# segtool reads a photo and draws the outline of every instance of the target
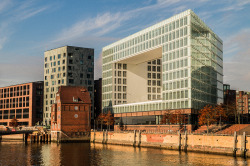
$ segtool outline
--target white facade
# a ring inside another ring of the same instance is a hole
[[[104,110],[111,110],[116,113],[136,112],[175,109],[185,109],[189,108],[200,109],[208,104],[215,104],[223,102],[223,44],[221,39],[208,27],[198,17],[193,11],[188,10],[170,18],[118,41],[103,48],[103,70],[102,105]]]

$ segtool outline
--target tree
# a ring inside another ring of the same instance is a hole
[[[224,104],[218,104],[220,105],[216,105],[214,108],[216,115],[217,122],[219,122],[220,126],[220,131],[221,129],[221,123],[222,121],[226,121],[228,117],[228,114],[227,116],[226,111],[223,105]]]
[[[240,123],[239,118],[240,120],[240,115],[238,111],[237,112],[236,104],[235,102],[231,102],[233,103],[225,104],[223,106],[224,108],[227,116],[231,118],[233,117],[234,118],[234,122],[235,124]]]
[[[179,109],[178,111],[176,111],[172,113],[168,112],[164,114],[161,120],[161,124],[167,124],[168,122],[169,126],[169,131],[170,129],[170,124],[179,124],[181,129],[181,125],[185,124],[187,120],[187,118],[183,112],[182,113]]]
[[[209,126],[213,123],[217,121],[217,114],[212,105],[207,105],[202,109],[200,111],[199,120],[198,124],[199,122],[199,125],[206,125],[207,127],[207,134],[209,130],[208,129]]]
[[[97,119],[98,123],[99,121],[101,125],[101,130],[102,130],[105,118],[105,114],[101,113],[100,113]]]
[[[18,125],[18,120],[15,118],[13,118],[10,123],[9,125],[12,127],[16,128]]]
[[[110,132],[110,126],[114,124],[114,120],[113,113],[112,115],[110,111],[108,111],[108,112],[105,116],[104,121],[107,126],[108,126]]]

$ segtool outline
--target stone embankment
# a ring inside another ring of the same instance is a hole
[[[194,134],[182,133],[178,132],[177,134],[155,133],[143,133],[139,131],[129,132],[119,132],[97,131],[91,131],[91,142],[95,143],[110,144],[123,145],[127,145],[137,147],[148,147],[177,150],[188,152],[188,151],[197,152],[219,154],[236,156],[249,157],[250,155],[250,136],[246,136],[246,134],[238,135],[235,132],[234,135],[209,135],[205,134],[201,135]]]

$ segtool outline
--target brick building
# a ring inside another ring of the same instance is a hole
[[[250,105],[250,92],[242,91],[238,91],[230,89],[230,85],[226,84],[224,84],[224,104],[231,107],[231,110],[233,106],[234,108],[240,116],[241,122],[239,123],[248,123],[249,119]]]
[[[19,125],[32,126],[43,120],[43,83],[44,82],[40,81],[38,82],[34,82],[16,85],[5,87],[0,88],[0,125],[10,126],[9,125],[9,124],[13,118],[19,119],[18,120]]]
[[[91,100],[90,95],[86,88],[81,86],[61,86],[58,91],[56,95],[56,101],[51,107],[51,132],[52,140],[62,141],[65,140],[77,139],[78,140],[85,139],[88,135],[91,128],[91,121],[90,117],[91,109]]]

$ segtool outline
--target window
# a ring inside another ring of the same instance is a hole
[[[88,72],[92,72],[94,70],[92,68],[88,68]]]
[[[61,57],[61,54],[58,54],[58,59],[62,58]]]
[[[72,84],[74,84],[74,79],[69,79],[69,83]]]

